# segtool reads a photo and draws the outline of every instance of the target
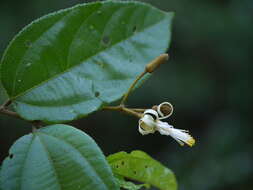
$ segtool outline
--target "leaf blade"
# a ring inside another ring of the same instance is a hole
[[[176,179],[172,171],[165,167],[157,161],[153,159],[148,155],[145,153],[141,151],[132,151],[131,153],[121,152],[116,153],[108,156],[107,159],[112,168],[114,174],[123,176],[124,177],[134,180],[140,181],[141,182],[150,184],[162,190],[176,190],[177,186]]]
[[[3,189],[18,190],[24,189],[31,190],[42,190],[47,189],[58,190],[65,190],[78,189],[82,190],[95,189],[113,190],[118,188],[111,171],[101,151],[92,139],[84,133],[67,125],[52,125],[41,129],[33,134],[27,135],[21,138],[14,144],[10,150],[10,154],[9,158],[5,159],[1,172],[2,186]]]
[[[16,36],[7,49],[3,57],[1,65],[1,79],[6,90],[10,98],[15,102],[15,110],[24,118],[30,120],[43,120],[47,122],[63,122],[72,120],[86,115],[101,108],[104,104],[108,104],[122,97],[136,77],[139,74],[144,70],[144,66],[155,57],[162,53],[167,49],[170,39],[170,28],[173,15],[170,13],[164,13],[143,3],[129,2],[116,2],[106,1],[81,5],[51,14],[36,21],[29,25]]]

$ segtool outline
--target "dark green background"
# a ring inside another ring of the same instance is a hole
[[[252,179],[253,173],[252,140],[253,127],[252,123],[253,105],[252,75],[253,71],[253,0],[149,0],[148,2],[165,11],[175,11],[176,15],[174,22],[172,41],[169,53],[171,57],[169,62],[160,69],[140,88],[133,93],[127,104],[132,107],[149,107],[164,101],[169,101],[175,106],[175,114],[167,121],[178,128],[189,129],[197,142],[193,148],[181,147],[171,138],[157,134],[145,136],[141,136],[137,131],[138,121],[130,116],[112,112],[100,112],[93,114],[87,118],[73,122],[73,125],[83,130],[93,137],[106,155],[123,150],[128,151],[139,149],[147,152],[173,170],[177,176],[180,190],[251,190],[253,185]],[[33,20],[50,12],[88,1],[68,0],[0,0],[0,52],[1,56],[8,43],[19,30]],[[25,122],[0,115],[0,160],[7,156],[9,147],[19,137],[31,131],[30,125]],[[2,89],[0,95],[1,103],[4,97]]]

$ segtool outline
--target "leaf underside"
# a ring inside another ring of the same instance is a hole
[[[107,159],[112,168],[114,175],[118,175],[134,180],[145,183],[150,184],[162,190],[177,190],[177,184],[176,179],[172,171],[167,168],[155,160],[145,153],[141,151],[132,151],[131,153],[121,152],[113,154],[107,157]]]
[[[9,97],[14,102],[14,109],[24,118],[28,120],[42,120],[46,122],[67,122],[84,116],[101,108],[105,105],[117,100],[122,97],[136,77],[143,71],[146,64],[160,54],[166,51],[170,41],[170,30],[173,14],[161,11],[146,4],[134,2],[107,1],[78,5],[74,7],[56,12],[43,17],[35,21],[23,29],[11,42],[5,52],[1,62],[1,72],[0,76],[4,87]]]
[[[111,170],[102,152],[93,140],[87,135],[79,130],[67,125],[56,125],[48,126],[33,133],[22,137],[11,147],[8,157],[4,160],[1,171],[1,188],[7,190],[89,190],[93,189],[104,190],[115,190],[119,189],[114,178]]]

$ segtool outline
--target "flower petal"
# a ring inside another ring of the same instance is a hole
[[[156,130],[156,124],[152,116],[145,114],[139,121],[139,125],[138,129],[139,131],[142,135],[146,135],[152,133],[154,133]]]
[[[159,121],[157,121],[157,130],[161,133],[159,134],[165,135],[169,135],[176,140],[179,144],[183,146],[184,144],[185,143],[190,146],[193,146],[195,143],[195,139],[189,134],[187,130],[177,129],[165,122]]]

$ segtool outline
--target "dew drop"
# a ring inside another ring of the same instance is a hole
[[[18,79],[18,82],[21,82],[21,79]]]
[[[100,9],[99,11],[98,9],[97,14],[101,14],[102,13]]]

